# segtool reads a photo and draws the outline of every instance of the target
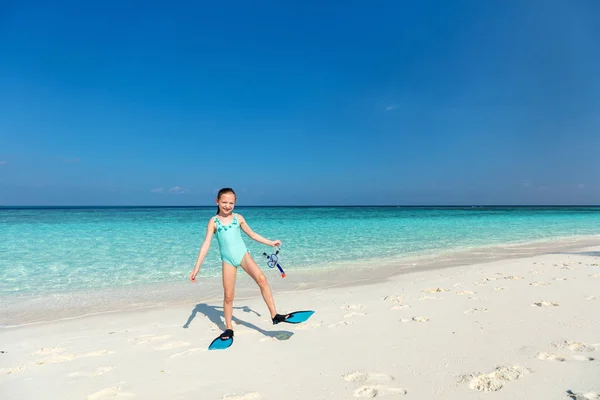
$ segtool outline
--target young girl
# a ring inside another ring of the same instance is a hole
[[[270,246],[281,246],[281,240],[268,240],[253,232],[242,215],[233,213],[236,197],[235,192],[230,188],[223,188],[218,193],[216,201],[218,206],[217,215],[209,220],[204,241],[201,247],[195,266],[188,279],[194,282],[204,259],[210,247],[212,236],[216,235],[219,246],[222,263],[222,274],[224,293],[224,300],[223,304],[226,329],[219,337],[225,340],[233,337],[232,322],[232,316],[235,284],[237,271],[240,267],[253,278],[259,287],[263,298],[269,310],[273,324],[286,321],[290,314],[286,315],[277,314],[272,294],[267,279],[247,250],[241,235],[241,231],[245,232],[249,237],[258,242]]]

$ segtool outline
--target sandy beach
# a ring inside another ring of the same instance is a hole
[[[207,351],[208,344],[223,330],[220,301],[111,313],[0,330],[0,398],[5,399],[203,399],[209,400],[398,398],[463,400],[468,399],[600,399],[600,244],[539,255],[463,264],[447,268],[410,271],[380,281],[334,287],[274,292],[279,312],[308,309],[317,311],[308,322],[298,325],[284,324],[272,325],[261,297],[237,299],[234,305],[235,339],[232,347],[224,351]]]

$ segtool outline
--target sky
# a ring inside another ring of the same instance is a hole
[[[517,205],[600,204],[600,2],[594,0],[560,1],[491,0],[339,1],[102,1],[0,1],[0,205],[212,205],[218,188],[234,187],[239,205]]]

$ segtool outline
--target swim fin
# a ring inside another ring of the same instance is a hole
[[[227,329],[219,336],[213,340],[209,346],[208,350],[221,350],[229,348],[233,342],[233,330]],[[228,338],[223,339],[224,336]]]
[[[304,322],[310,318],[314,313],[315,311],[310,310],[308,311],[297,311],[289,313],[284,315],[278,314],[272,320],[273,324],[277,324],[283,322],[295,324]]]

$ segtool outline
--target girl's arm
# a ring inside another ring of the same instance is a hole
[[[195,266],[189,277],[190,281],[195,282],[196,276],[198,273],[211,244],[212,237],[214,233],[215,229],[215,224],[213,219],[211,218],[208,223],[205,238],[199,252]]]
[[[271,241],[273,240],[266,239],[261,236],[253,231],[249,226],[244,218],[239,214],[237,214],[240,224],[240,228],[252,239],[260,243],[270,246],[281,246],[281,240],[277,240]]]

